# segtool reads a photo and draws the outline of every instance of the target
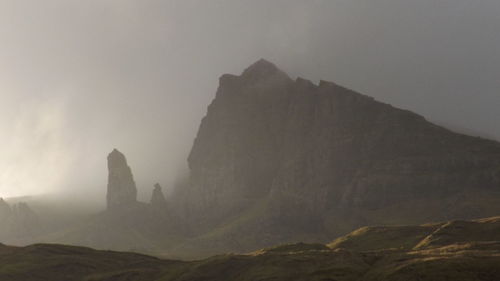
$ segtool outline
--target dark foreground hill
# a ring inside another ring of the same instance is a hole
[[[0,246],[0,281],[33,281],[37,280],[66,281],[80,280],[95,281],[146,280],[183,281],[216,281],[235,280],[244,281],[273,280],[277,281],[304,280],[338,281],[347,280],[402,280],[406,281],[473,280],[493,281],[500,280],[500,217],[474,221],[459,221],[417,226],[367,227],[358,230],[327,245],[319,244],[292,244],[266,249],[243,255],[222,255],[203,260],[188,262],[164,260],[137,254],[106,251],[98,251],[87,248],[68,246],[41,244],[24,247],[16,247]]]

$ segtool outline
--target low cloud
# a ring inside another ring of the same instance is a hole
[[[10,135],[0,141],[1,156],[0,161],[0,196],[6,197],[19,196],[30,194],[39,194],[56,191],[65,180],[68,172],[74,164],[75,152],[69,137],[65,135],[66,129],[66,108],[64,103],[59,99],[41,101],[33,100],[24,102],[16,115],[17,119],[12,122],[10,130],[6,130]]]

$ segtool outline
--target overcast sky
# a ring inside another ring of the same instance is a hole
[[[132,168],[143,198],[149,195],[153,183],[160,182],[168,189],[186,169],[186,158],[200,121],[215,93],[219,76],[224,73],[239,73],[258,58],[267,58],[294,77],[301,76],[316,82],[320,79],[333,81],[388,103],[418,112],[431,120],[500,139],[500,0],[301,0],[180,0],[176,1],[122,0],[0,0],[0,197],[63,191],[82,198],[104,198],[106,187],[106,156],[115,147],[125,153]]]

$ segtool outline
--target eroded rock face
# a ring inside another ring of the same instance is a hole
[[[277,175],[280,158],[280,146],[285,128],[284,124],[289,96],[288,89],[294,83],[287,75],[272,64],[264,60],[260,60],[245,70],[241,76],[223,75],[220,79],[220,84],[215,99],[208,108],[208,113],[202,121],[199,131],[188,159],[192,183],[189,197],[191,208],[198,210],[209,210],[213,212],[222,211],[214,216],[224,216],[233,212],[229,210],[238,210],[246,207],[256,199],[261,198],[269,193],[273,179]]]
[[[137,188],[130,168],[124,155],[115,148],[108,156],[108,170],[107,203],[107,210],[119,209],[135,203],[137,202]]]
[[[318,85],[301,78],[293,80],[271,63],[261,60],[250,67],[239,76],[223,74],[215,98],[208,108],[207,114],[203,120],[188,160],[191,171],[191,184],[184,192],[190,212],[204,214],[210,213],[215,217],[244,210],[263,200],[268,200],[279,221],[304,222],[314,221],[322,225],[332,216],[342,219],[343,213],[371,212],[392,207],[397,211],[404,202],[429,201],[436,202],[459,194],[480,193],[498,197],[500,189],[500,143],[455,133],[426,121],[423,117],[409,111],[398,109],[330,82],[322,81]],[[469,211],[441,211],[436,219],[445,219],[455,216],[490,216],[476,201]],[[424,204],[419,207],[428,212],[432,208]],[[422,217],[423,221],[435,219]]]
[[[159,209],[163,209],[166,208],[167,204],[167,203],[162,190],[162,188],[158,183],[154,185],[154,189],[152,195],[151,202],[152,207]]]

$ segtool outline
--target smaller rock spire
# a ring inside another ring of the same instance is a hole
[[[165,208],[167,204],[166,200],[162,191],[162,187],[157,183],[154,185],[154,189],[152,195],[151,202],[150,202],[153,207],[156,208]]]

